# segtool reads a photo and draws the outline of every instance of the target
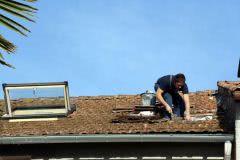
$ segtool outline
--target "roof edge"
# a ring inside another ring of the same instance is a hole
[[[240,88],[239,87],[238,85],[240,84],[240,81],[218,81],[217,84],[218,87],[222,87],[227,89],[231,91],[234,91]]]
[[[125,143],[134,142],[203,142],[209,142],[213,143],[214,142],[216,143],[228,141],[233,141],[234,139],[234,135],[232,134],[222,134],[219,133],[215,134],[102,134],[96,135],[92,134],[86,135],[80,135],[58,136],[30,136],[8,137],[0,137],[0,144],[39,144],[60,143],[108,143],[127,142]]]

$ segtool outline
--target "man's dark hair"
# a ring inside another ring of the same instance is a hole
[[[185,83],[186,79],[184,74],[180,73],[179,73],[175,75],[175,81],[177,82],[181,82]]]

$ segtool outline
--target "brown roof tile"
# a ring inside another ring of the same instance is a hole
[[[229,91],[227,92],[236,100],[240,100],[240,82],[238,81],[233,82],[227,81],[220,81],[219,83],[218,81],[218,86]]]
[[[134,123],[112,123],[112,119],[116,118],[116,114],[111,111],[118,106],[123,106],[127,107],[141,104],[141,97],[137,95],[112,96],[78,97],[71,98],[71,103],[76,104],[77,107],[75,112],[67,118],[61,118],[56,121],[23,122],[10,122],[6,120],[0,120],[0,136],[18,136],[41,135],[67,135],[72,134],[76,135],[87,134],[115,134],[138,133],[159,133],[170,132],[185,133],[198,132],[196,133],[209,132],[213,133],[220,132],[225,132],[221,125],[222,120],[218,113],[215,97],[211,96],[211,92],[207,91],[207,92],[190,93],[191,108],[191,112],[193,116],[197,114],[204,114],[208,113],[213,114],[213,119],[204,121],[188,121],[177,119],[171,121],[155,123],[144,122]],[[3,102],[0,102],[0,108],[3,107]]]

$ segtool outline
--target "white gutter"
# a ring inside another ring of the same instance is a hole
[[[127,142],[125,143],[134,142],[177,142],[188,143],[197,142],[204,143],[202,142],[211,143],[225,143],[226,141],[230,141],[229,142],[234,140],[234,135],[230,134],[101,134],[95,135],[97,134],[93,134],[91,135],[82,135],[60,136],[31,136],[9,137],[0,137],[0,144],[38,144],[61,143],[108,143]]]

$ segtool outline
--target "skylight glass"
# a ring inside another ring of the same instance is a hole
[[[66,116],[72,109],[69,102],[69,98],[68,83],[66,82],[56,82],[54,83],[42,83],[20,84],[3,84],[3,88],[5,97],[6,107],[6,113],[4,117],[38,117],[61,116]]]

